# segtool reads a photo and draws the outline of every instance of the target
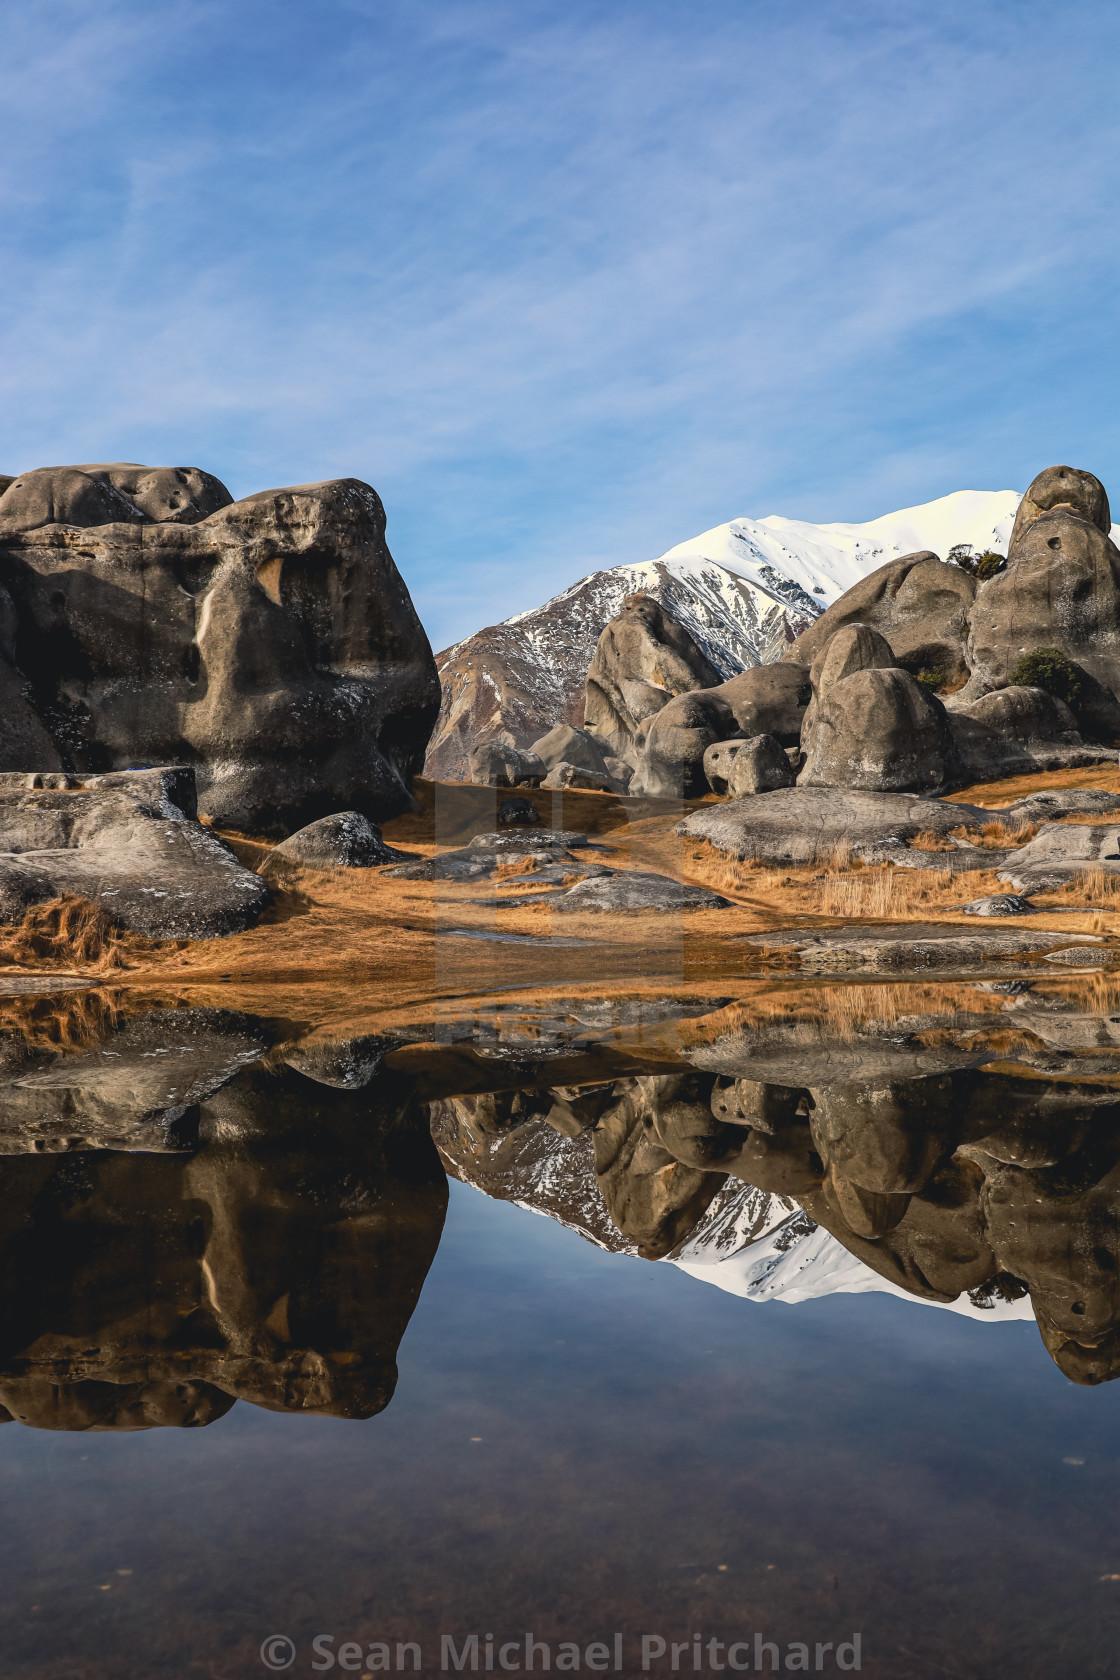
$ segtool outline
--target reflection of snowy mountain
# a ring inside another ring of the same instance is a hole
[[[515,745],[528,745],[557,720],[582,723],[583,681],[600,632],[630,593],[645,592],[662,602],[692,634],[724,677],[780,657],[788,643],[855,582],[895,557],[927,548],[944,557],[956,543],[1005,552],[1020,496],[1017,492],[962,491],[861,524],[813,524],[772,515],[760,520],[739,518],[677,545],[655,560],[603,569],[587,576],[542,605],[479,632],[437,656],[444,693],[441,714],[430,744],[425,774],[451,780],[466,776],[466,752],[473,740],[505,732]]]
[[[670,1260],[694,1278],[750,1300],[795,1303],[838,1293],[884,1292],[909,1301],[922,1301],[872,1271],[811,1220],[794,1201],[729,1178],[689,1237]],[[591,1134],[566,1137],[539,1118],[490,1136],[471,1123],[471,1101],[451,1099],[431,1104],[432,1131],[445,1168],[456,1178],[495,1199],[507,1200],[564,1225],[595,1245],[617,1253],[634,1254],[636,1248],[613,1225],[597,1186]],[[964,1295],[948,1309],[981,1320],[1034,1320],[1029,1298],[981,1305]]]
[[[1029,1296],[1011,1302],[996,1298],[984,1305],[966,1295],[949,1304],[926,1301],[885,1280],[846,1250],[841,1243],[807,1217],[796,1203],[731,1180],[689,1240],[672,1256],[672,1262],[695,1278],[749,1300],[797,1303],[837,1293],[884,1293],[924,1305],[947,1305],[949,1310],[983,1321],[1035,1320]]]

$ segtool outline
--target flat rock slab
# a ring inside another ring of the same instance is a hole
[[[482,908],[525,908],[545,904],[558,912],[641,912],[654,913],[728,907],[729,901],[706,889],[681,883],[669,877],[647,872],[610,870],[597,868],[586,870],[587,878],[564,890],[514,894],[471,900],[474,906]],[[533,882],[555,875],[553,869],[514,879]],[[556,872],[574,873],[579,866],[556,865]]]
[[[566,913],[582,911],[666,912],[728,907],[729,901],[714,892],[652,873],[627,871],[578,883],[552,900],[552,909]]]
[[[955,873],[1000,868],[1011,858],[1019,861],[1028,848],[993,850],[951,837],[954,829],[977,830],[997,820],[1010,827],[1057,817],[1120,809],[1120,797],[1095,790],[1049,790],[997,810],[913,795],[798,786],[729,802],[694,812],[677,825],[677,833],[707,842],[739,859],[754,859],[765,864],[815,865],[828,861],[839,847],[866,863],[891,862],[904,867],[931,868]],[[952,850],[922,850],[910,844],[921,833],[932,833],[950,840]],[[1070,825],[1059,832],[1076,835],[1080,829]]]
[[[502,830],[474,836],[470,841],[468,849],[499,850],[517,852],[552,847],[558,849],[588,847],[591,843],[586,832],[557,830],[540,828],[529,834],[524,829]]]
[[[70,894],[98,903],[124,928],[154,938],[210,938],[239,932],[254,923],[270,897],[261,877],[243,867],[229,847],[175,804],[168,790],[176,791],[184,773],[143,771],[90,779],[86,785],[68,790],[0,787],[0,918],[17,922],[32,904]]]
[[[1092,870],[1099,870],[1108,875],[1120,874],[1120,824],[1067,824],[1048,822],[1043,825],[1036,836],[1024,846],[1004,855],[998,877],[1023,891],[1036,892],[1053,889]]]
[[[991,961],[1046,954],[1072,946],[1090,947],[1093,957],[1099,956],[1100,940],[1092,935],[1031,932],[1025,930],[957,931],[924,924],[898,925],[856,931],[851,928],[800,930],[779,930],[771,933],[744,936],[743,943],[763,950],[789,950],[797,953],[801,970],[811,972],[959,970],[977,967]]]

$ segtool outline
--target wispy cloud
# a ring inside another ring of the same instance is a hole
[[[125,0],[98,10],[48,1],[26,13],[0,76],[0,217],[8,276],[0,319],[0,465],[121,455],[195,460],[223,474],[234,490],[351,471],[372,479],[388,501],[394,545],[438,642],[526,605],[595,564],[643,557],[739,511],[858,519],[966,484],[1018,484],[1054,456],[1076,456],[1106,476],[1118,441],[1111,410],[1118,118],[1100,68],[1120,32],[1109,9],[1071,0],[1057,35],[1050,4],[931,5],[710,0],[443,5],[437,0],[364,0],[309,9],[295,0],[150,8]]]

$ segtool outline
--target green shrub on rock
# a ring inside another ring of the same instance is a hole
[[[916,674],[916,680],[925,686],[935,690],[941,688],[946,680],[944,671],[938,667],[924,666]]]
[[[1006,557],[996,551],[987,551],[977,559],[975,568],[976,574],[981,582],[986,581],[1003,570],[1006,564]]]
[[[1042,647],[1021,657],[1010,674],[1010,682],[1013,686],[1032,687],[1041,689],[1075,708],[1082,691],[1084,672],[1059,649],[1054,647]]]

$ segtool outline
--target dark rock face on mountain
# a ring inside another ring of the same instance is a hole
[[[877,630],[889,641],[896,665],[915,674],[924,668],[937,670],[945,684],[961,683],[967,674],[964,652],[969,613],[977,590],[974,579],[960,567],[940,560],[935,554],[925,551],[887,563],[851,588],[792,643],[782,658],[786,661],[811,666],[836,632],[847,625],[862,624]]]
[[[384,510],[371,487],[353,479],[267,491],[234,504],[220,482],[199,470],[114,465],[48,469],[19,476],[0,494],[0,693],[8,700],[0,736],[0,768],[27,771],[65,769],[83,774],[178,762],[195,767],[203,810],[223,824],[257,832],[278,832],[349,806],[372,818],[391,816],[408,805],[407,781],[419,767],[438,705],[438,681],[430,648],[384,540]]]
[[[192,770],[123,772],[85,779],[79,786],[77,777],[0,775],[0,908],[3,920],[18,920],[30,905],[68,894],[97,902],[123,927],[154,938],[210,938],[237,932],[253,924],[268,901],[268,889],[260,876],[243,867],[227,844],[196,821]],[[26,787],[27,781],[62,785]]]
[[[1089,475],[1058,467],[1042,474],[1031,486],[1016,524],[1005,569],[979,589],[972,614],[967,656],[972,675],[964,699],[1008,686],[1019,659],[1044,647],[1056,647],[1087,675],[1083,693],[1075,704],[1080,732],[1093,740],[1111,742],[1120,739],[1120,553],[1108,535],[1108,503],[1103,486]],[[1068,492],[1068,501],[1055,498]]]
[[[586,677],[585,721],[587,728],[619,758],[637,768],[640,759],[638,738],[643,724],[657,716],[675,697],[697,690],[715,688],[722,674],[715,669],[690,634],[649,596],[637,595],[627,598],[619,615],[606,626],[597,644]]]

